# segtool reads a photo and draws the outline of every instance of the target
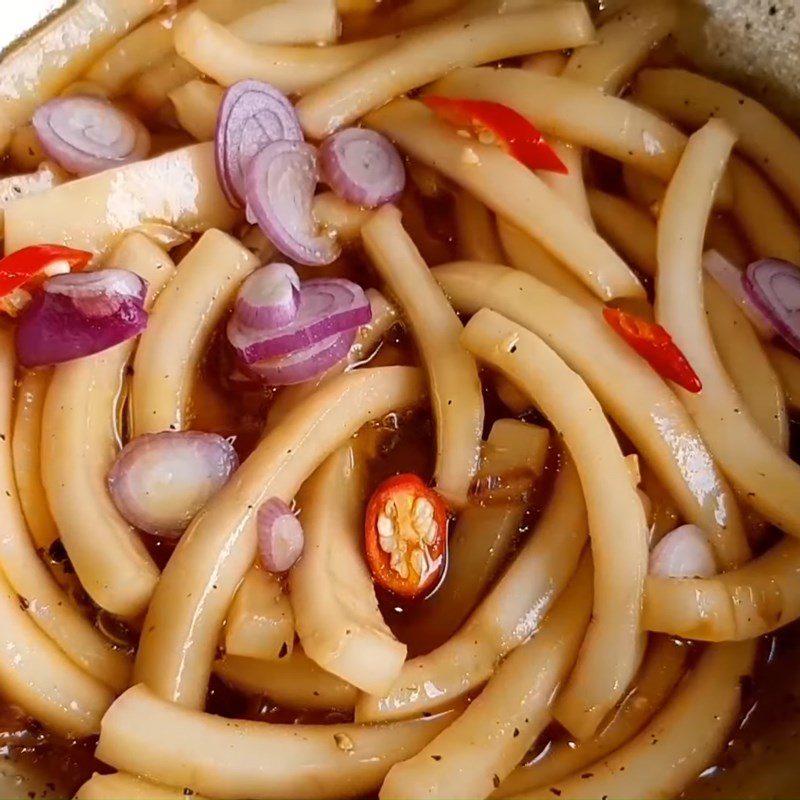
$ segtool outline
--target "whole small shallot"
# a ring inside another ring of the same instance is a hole
[[[800,354],[800,266],[778,259],[767,259],[749,264],[744,276],[744,290],[761,313],[768,319],[775,331],[791,348]]]
[[[28,367],[56,364],[98,353],[137,336],[146,327],[148,316],[144,308],[147,284],[142,278],[130,271],[118,269],[107,269],[90,272],[61,274],[47,280],[21,315],[16,335],[17,353],[21,364]]]
[[[345,279],[318,279],[301,282],[293,269],[287,264],[274,263],[261,268],[252,274],[239,290],[233,314],[227,328],[228,340],[236,352],[243,372],[271,386],[283,386],[306,382],[317,377],[346,356],[355,339],[358,327],[370,322],[372,314],[368,298],[359,285]]]
[[[216,434],[193,431],[167,431],[135,438],[124,447],[118,456],[108,476],[108,484],[111,497],[122,516],[134,526],[149,533],[175,538],[186,528],[196,514],[229,479],[238,466],[239,460],[231,442]]]
[[[42,105],[35,111],[32,121],[37,135],[46,154],[66,170],[78,176],[85,176],[143,159],[148,155],[150,148],[150,136],[146,128],[134,117],[120,110],[104,99],[86,95],[74,95],[54,99]]]
[[[655,546],[650,555],[649,570],[651,575],[672,578],[706,578],[717,574],[717,568],[712,548],[702,530],[696,525],[688,524],[678,527],[669,533]]]
[[[397,201],[402,194],[405,185],[406,175],[403,161],[393,144],[380,133],[368,129],[356,128],[347,128],[330,136],[322,143],[319,153],[322,177],[340,197],[354,204],[370,208]]]
[[[263,567],[269,572],[280,573],[289,570],[302,554],[304,543],[304,533],[300,521],[293,513],[291,507],[278,498],[274,497],[265,501],[257,511],[258,550]]]

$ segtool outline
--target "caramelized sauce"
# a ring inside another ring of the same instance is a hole
[[[777,761],[793,747],[800,752],[800,627],[797,623],[770,640],[756,676],[741,728],[732,733],[731,744],[712,768],[686,793],[686,797],[761,796],[754,787],[752,795],[745,793],[748,786],[761,786],[749,770],[754,758]],[[196,381],[191,402],[191,427],[232,437],[239,456],[244,460],[258,443],[275,392],[237,379],[222,325],[214,338]],[[45,782],[30,782],[32,797],[68,797],[95,771],[109,771],[93,757],[94,740],[70,743],[54,737],[10,707],[0,704],[0,756],[14,763],[14,769],[46,776]],[[433,473],[435,446],[433,421],[425,410],[390,415],[362,430],[357,437],[361,453],[368,459],[369,491],[385,478],[401,472],[415,472],[428,481]],[[347,719],[340,713],[280,708],[267,698],[246,696],[212,677],[208,697],[208,711],[224,716],[278,723],[330,723]],[[433,264],[456,258],[456,245],[448,204],[424,198],[411,186],[403,205],[417,210],[406,217],[414,239]],[[415,621],[426,614],[426,600],[402,601],[379,590],[380,607],[393,632],[408,645],[411,656],[431,650],[442,642],[421,640],[415,633]],[[518,545],[526,540],[547,500],[558,465],[558,454],[554,449],[543,477],[537,484],[518,534]],[[371,362],[375,365],[399,363],[418,364],[420,360],[408,336],[397,326]],[[378,283],[362,252],[356,249],[346,252],[330,272],[354,278],[367,287]],[[62,579],[71,577],[73,595],[90,614],[98,615],[72,576],[64,553],[56,545],[51,564],[59,563]],[[491,381],[485,381],[486,435],[495,420],[509,415],[491,387]],[[144,543],[163,568],[176,543],[147,535]],[[555,726],[544,734],[532,752],[541,751],[549,740],[564,737]],[[123,627],[114,634],[133,645],[135,634]],[[800,425],[793,425],[795,458],[800,454]],[[545,424],[534,412],[525,420]],[[792,796],[775,790],[771,797]],[[607,171],[605,179],[612,182],[615,176]]]
[[[741,728],[732,734],[731,743],[717,763],[686,793],[686,797],[761,796],[754,787],[752,796],[743,792],[762,783],[753,780],[750,766],[755,758],[778,762],[793,747],[800,752],[800,627],[797,623],[771,639],[758,670]],[[191,427],[232,437],[238,453],[244,460],[259,442],[274,392],[236,379],[233,361],[221,328],[216,333],[196,381],[191,402]],[[0,706],[0,756],[14,763],[14,769],[46,776],[45,782],[30,782],[32,797],[68,797],[95,771],[108,770],[93,758],[94,740],[71,743],[56,738],[5,704]],[[426,410],[391,415],[358,433],[360,451],[368,458],[369,491],[387,477],[402,472],[415,472],[427,480],[433,475],[435,447],[433,422]],[[224,716],[278,723],[330,723],[347,719],[340,713],[281,708],[264,697],[249,697],[212,678],[208,696],[208,711]],[[407,216],[413,238],[433,264],[455,258],[456,246],[448,205],[428,200],[411,187],[403,204],[417,211]],[[379,590],[379,603],[389,626],[408,645],[411,656],[431,650],[441,643],[415,637],[415,622],[426,613],[426,600],[402,601]],[[559,459],[553,451],[543,478],[538,482],[518,535],[518,545],[525,541],[547,500]],[[371,363],[419,363],[418,356],[407,335],[397,327]],[[348,275],[366,286],[376,285],[375,276],[360,250],[347,251],[330,273]],[[494,392],[489,381],[485,381],[486,435],[495,419],[509,415]],[[145,535],[147,547],[162,568],[174,548],[175,542]],[[74,597],[93,615],[97,613],[72,577]],[[533,751],[541,750],[549,740],[564,737],[555,727],[545,733]],[[69,564],[57,545],[50,563],[60,562],[61,572],[69,574]],[[800,425],[794,424],[794,455],[800,455]],[[124,641],[132,642],[136,635],[124,628],[115,632]],[[534,412],[527,421],[545,424]],[[792,796],[775,790],[771,797]]]
[[[732,734],[727,750],[718,758],[717,765],[708,769],[682,796],[693,800],[705,800],[709,798],[736,798],[740,800],[751,798],[774,798],[789,800],[797,797],[800,790],[798,763],[800,755],[800,622],[783,629],[776,637],[767,637],[762,648],[762,656],[752,682],[746,689],[740,725]]]

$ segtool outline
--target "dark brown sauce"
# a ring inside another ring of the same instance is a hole
[[[744,702],[739,727],[732,733],[728,746],[717,760],[717,765],[710,768],[684,793],[684,797],[699,800],[707,798],[736,798],[740,800],[751,798],[774,798],[786,800],[800,796],[800,769],[797,762],[800,757],[800,623],[795,622],[777,635],[764,640],[761,658]]]
[[[794,625],[771,639],[756,676],[743,727],[732,733],[731,743],[717,764],[685,794],[689,797],[733,796],[732,787],[746,786],[751,773],[746,766],[756,755],[782,753],[797,739],[800,723],[800,625]],[[214,338],[193,391],[191,427],[233,437],[240,458],[245,459],[260,439],[273,394],[270,390],[232,379],[234,364],[221,328]],[[66,742],[49,734],[7,706],[0,706],[0,729],[7,733],[0,737],[0,756],[45,773],[54,789],[45,788],[40,796],[67,796],[94,772],[105,768],[93,758],[94,741]],[[369,454],[370,489],[394,473],[415,472],[427,480],[432,476],[435,447],[432,419],[425,411],[393,415],[359,433],[361,451]],[[212,678],[208,696],[208,710],[219,715],[278,723],[330,723],[347,718],[337,713],[282,708],[264,697],[249,697]],[[427,200],[412,188],[403,204],[418,210],[411,217],[410,232],[422,250],[436,263],[454,258],[457,244],[448,204]],[[380,605],[388,624],[402,641],[409,645],[411,655],[431,650],[441,642],[420,640],[415,635],[415,621],[426,613],[426,601],[401,602],[387,593],[379,592]],[[525,541],[546,501],[558,466],[555,451],[518,533],[518,545]],[[417,353],[406,334],[397,327],[374,362],[419,364]],[[360,250],[350,250],[342,258],[331,274],[345,274],[366,286],[377,285],[376,276]],[[491,387],[491,382],[485,380],[486,434],[495,420],[509,415]],[[146,535],[146,545],[162,567],[166,563],[175,543]],[[540,749],[548,738],[561,739],[564,733],[553,727],[535,746]],[[800,426],[794,424],[793,453],[800,456]],[[96,612],[77,586],[77,598],[91,614]],[[797,792],[776,792],[772,797],[790,797]],[[118,635],[135,639],[135,634],[123,629]],[[64,556],[55,548],[63,571]],[[544,424],[535,414],[527,420]]]
[[[733,797],[728,788],[746,786],[750,771],[741,766],[756,755],[783,752],[798,737],[800,701],[800,626],[794,625],[770,640],[772,645],[759,668],[742,729],[733,733],[730,745],[712,770],[687,792],[687,797],[712,797],[719,791]],[[214,338],[193,391],[191,427],[234,437],[235,447],[244,460],[261,437],[273,392],[231,379],[234,364],[221,329]],[[93,757],[93,740],[74,743],[59,740],[8,707],[0,707],[0,729],[7,731],[0,739],[0,754],[25,767],[31,767],[47,775],[54,789],[45,788],[40,796],[72,792],[95,771],[104,769]],[[435,447],[432,421],[428,413],[421,411],[391,416],[361,432],[361,446],[371,453],[369,467],[370,489],[394,473],[415,472],[427,480],[432,476]],[[213,678],[209,690],[207,710],[225,716],[279,723],[321,723],[343,721],[346,717],[337,713],[280,708],[264,697],[248,697]],[[448,205],[422,198],[412,187],[403,205],[417,210],[409,216],[411,234],[432,263],[454,259],[457,245]],[[426,601],[401,602],[387,593],[379,592],[380,605],[388,624],[402,641],[409,644],[411,655],[431,650],[441,642],[419,640],[414,634],[414,622],[426,613]],[[555,455],[531,501],[531,507],[519,530],[518,543],[524,542],[546,500],[558,464]],[[366,286],[377,285],[376,277],[360,250],[350,250],[331,273],[345,274]],[[389,357],[391,363],[420,363],[413,345],[401,329],[397,329],[375,363]],[[509,414],[485,380],[486,434],[495,420]],[[144,541],[162,567],[174,548],[174,542],[147,536]],[[800,453],[800,426],[794,425],[794,454]],[[775,720],[781,720],[781,739],[775,743]],[[78,599],[91,611],[91,604],[78,588]],[[554,728],[545,735],[560,738],[564,735]],[[793,795],[775,793],[774,798]],[[529,421],[544,422],[536,416]]]
[[[744,702],[739,726],[732,733],[727,747],[717,760],[717,764],[707,770],[683,795],[688,798],[736,798],[740,800],[751,798],[774,798],[778,800],[791,800],[800,796],[800,697],[800,620],[763,639],[762,654]],[[791,456],[800,464],[800,418],[791,421]]]

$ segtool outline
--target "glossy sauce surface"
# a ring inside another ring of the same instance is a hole
[[[800,625],[794,625],[763,643],[759,669],[748,689],[741,729],[732,732],[730,748],[719,757],[719,766],[711,769],[684,795],[688,797],[792,797],[792,754],[800,754]],[[240,456],[245,459],[259,441],[274,393],[259,386],[243,384],[232,377],[233,362],[220,329],[212,342],[194,388],[191,406],[192,428],[232,436]],[[46,777],[38,795],[44,798],[75,790],[95,770],[104,768],[92,757],[93,741],[71,744],[54,739],[8,706],[0,706],[0,753],[13,762]],[[369,460],[369,481],[374,486],[394,473],[415,472],[427,479],[432,475],[435,446],[431,417],[419,410],[402,416],[392,415],[358,434],[360,450]],[[457,240],[450,223],[450,200],[430,201],[411,188],[403,204],[410,209],[412,235],[434,265],[457,257]],[[278,707],[265,697],[247,697],[214,678],[209,689],[208,710],[222,715],[282,723],[341,721],[339,712],[300,711]],[[409,656],[428,651],[441,642],[421,639],[415,632],[415,622],[426,614],[426,601],[402,602],[387,593],[378,593],[382,611],[397,637],[409,645]],[[419,363],[418,356],[404,331],[398,325],[373,357],[371,364]],[[558,462],[555,450],[532,494],[530,506],[521,525],[517,544],[524,542],[548,497]],[[346,251],[329,272],[357,277],[364,286],[376,285],[375,277],[359,250]],[[509,415],[491,388],[486,390],[486,434],[496,419]],[[144,540],[160,565],[165,564],[174,544],[148,536]],[[795,458],[800,457],[800,423],[793,425]],[[135,633],[117,628],[114,633],[123,641],[134,639]],[[56,547],[54,552],[63,569],[65,555]],[[544,736],[564,737],[558,730],[549,730]],[[756,777],[763,761],[765,781]],[[545,739],[532,748],[538,752],[546,743]],[[525,420],[545,424],[535,415]],[[85,603],[80,587],[74,589]]]

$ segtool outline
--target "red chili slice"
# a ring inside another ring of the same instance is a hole
[[[22,289],[29,291],[37,287],[47,278],[63,272],[79,271],[85,268],[92,259],[92,253],[63,246],[47,244],[26,247],[11,254],[0,260],[0,310],[10,315],[15,315],[21,308],[21,304],[12,297],[16,291]]]
[[[660,325],[646,321],[632,314],[612,308],[605,308],[603,312],[605,320],[615,331],[664,378],[674,382],[691,393],[699,393],[702,389],[702,382],[683,353],[674,342],[668,332]]]
[[[400,596],[412,598],[422,595],[436,583],[444,567],[447,533],[447,514],[445,504],[441,497],[415,474],[402,474],[384,481],[374,492],[367,507],[365,526],[365,540],[367,560],[375,583]]]
[[[425,96],[422,101],[445,121],[457,127],[470,129],[482,142],[487,136],[529,168],[535,170],[544,170],[567,174],[568,169],[545,139],[540,131],[523,116],[511,108],[497,102],[435,96]]]

